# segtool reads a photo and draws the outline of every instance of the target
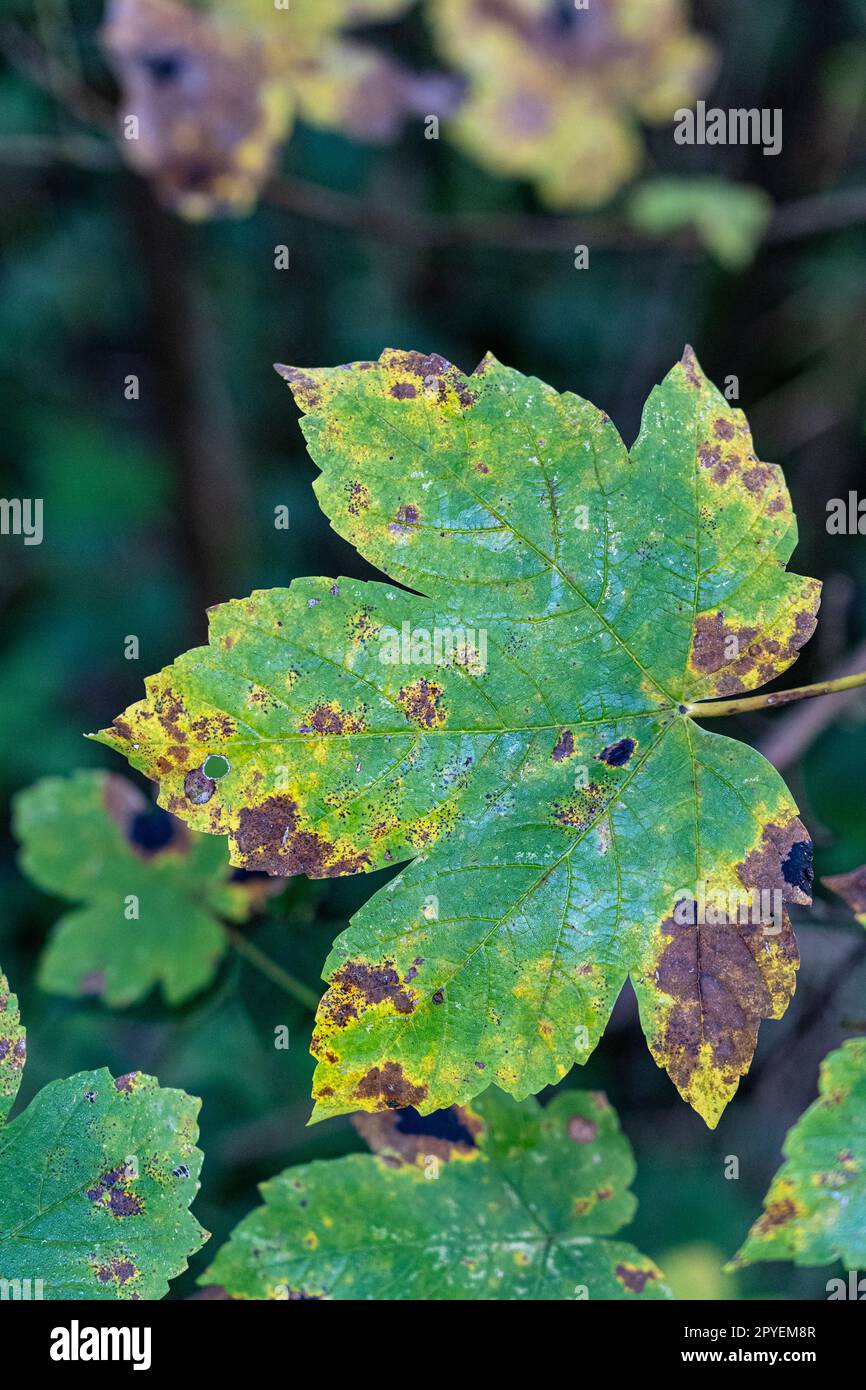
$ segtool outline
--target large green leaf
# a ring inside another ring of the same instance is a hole
[[[97,771],[81,771],[68,778],[46,778],[15,797],[14,828],[21,843],[20,866],[33,881],[48,892],[83,904],[56,923],[40,963],[39,980],[44,989],[67,996],[100,995],[112,1006],[132,1005],[159,984],[169,1005],[181,1003],[210,983],[228,943],[219,917],[241,922],[249,915],[254,901],[249,887],[229,882],[232,871],[220,842],[190,834],[182,824],[157,811],[165,825],[154,825],[158,845],[148,848],[149,803],[132,783],[121,777]]]
[[[866,1039],[854,1039],[829,1055],[822,1064],[818,1098],[788,1133],[784,1147],[785,1162],[778,1171],[765,1198],[763,1215],[756,1221],[733,1263],[734,1267],[762,1261],[789,1260],[804,1266],[824,1265],[841,1259],[848,1269],[862,1269],[866,1263]]]
[[[156,1080],[136,1072],[114,1079],[105,1068],[53,1082],[42,1089],[18,1117],[0,1129],[0,1281],[8,1295],[65,1299],[160,1298],[167,1292],[168,1280],[186,1268],[188,1259],[208,1237],[187,1209],[197,1191],[202,1155],[196,1147],[198,1101],[178,1091],[161,1089]],[[18,1021],[17,1002],[0,974],[0,1084],[0,1120],[14,1097],[23,1061],[23,1032]],[[5,1042],[12,1042],[17,1062],[11,1087],[7,1085],[9,1051],[2,1053]]]
[[[419,594],[377,583],[307,578],[212,610],[209,641],[146,682],[147,696],[97,736],[160,784],[160,803],[197,829],[229,836],[232,863],[277,874],[337,875],[375,869],[413,857],[415,862],[369,901],[333,949],[315,1036],[317,1115],[412,1104],[424,1113],[471,1098],[493,1081],[519,1098],[557,1080],[593,1050],[626,977],[631,976],[652,1054],[711,1125],[750,1064],[760,1018],[781,1016],[794,988],[797,950],[782,902],[809,902],[812,847],[781,777],[751,748],[702,730],[689,714],[690,701],[753,689],[787,669],[814,628],[820,585],[785,572],[797,529],[780,469],[757,461],[746,421],[704,377],[690,349],[651,396],[631,455],[606,414],[487,358],[469,378],[437,356],[389,350],[377,362],[313,371],[282,369],[302,409],[309,450],[322,470],[315,492],[334,527],[377,567]],[[703,894],[775,894],[775,922],[682,921],[678,906]],[[207,756],[221,753],[231,766],[218,783],[203,774]]]
[[[458,1107],[422,1120],[414,1110],[363,1118],[358,1124],[379,1156],[358,1155],[291,1168],[261,1188],[265,1203],[243,1220],[199,1282],[220,1285],[237,1298],[330,1299],[537,1300],[662,1298],[671,1296],[656,1266],[631,1246],[608,1239],[632,1218],[637,1203],[628,1189],[635,1172],[631,1150],[606,1099],[598,1093],[573,1092],[559,1096],[543,1111],[533,1099],[517,1105],[492,1088],[472,1110]]]

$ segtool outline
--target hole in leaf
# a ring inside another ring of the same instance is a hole
[[[202,770],[205,776],[214,780],[218,780],[226,775],[230,769],[230,765],[227,759],[221,755],[209,755],[204,762],[202,766]]]

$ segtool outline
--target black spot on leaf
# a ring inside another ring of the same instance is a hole
[[[810,894],[813,880],[813,845],[811,839],[804,839],[794,843],[782,865],[782,872],[786,883],[801,890],[805,893]]]
[[[626,764],[631,757],[636,746],[635,741],[630,738],[624,738],[604,748],[598,756],[600,760],[613,767],[620,767]]]

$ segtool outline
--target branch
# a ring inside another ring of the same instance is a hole
[[[294,178],[282,177],[273,180],[265,191],[265,200],[294,214],[417,249],[470,244],[510,250],[560,253],[578,244],[607,249],[647,249],[659,244],[659,238],[615,217],[591,217],[584,220],[544,215],[509,216],[482,214],[427,214],[373,205],[354,195]],[[760,244],[775,245],[866,223],[866,189],[840,189],[792,201],[777,207]],[[685,255],[694,255],[699,248],[692,233],[681,233],[664,238],[665,245]]]
[[[866,686],[866,670],[794,689],[729,700],[698,702],[680,707],[682,713],[701,719],[731,716],[750,711],[768,709],[794,702],[847,691]]]
[[[313,1013],[317,1010],[320,1000],[318,994],[286,971],[263,952],[240,931],[228,925],[223,926],[231,946],[243,957],[276,985]]]
[[[407,246],[426,248],[471,244],[511,250],[560,253],[576,244],[615,249],[636,249],[657,246],[659,237],[642,232],[619,216],[593,216],[585,220],[549,215],[504,216],[493,214],[428,214],[373,205],[353,194],[284,175],[270,181],[264,200],[293,214]],[[83,122],[106,132],[114,129],[114,114],[111,104],[87,86],[14,23],[0,26],[0,47],[11,64],[43,90],[63,101],[69,110]],[[866,188],[845,188],[808,196],[777,207],[760,244],[776,245],[866,223]],[[689,257],[700,249],[693,234],[686,232],[665,237],[665,245]]]

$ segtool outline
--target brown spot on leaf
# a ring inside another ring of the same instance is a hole
[[[795,1203],[787,1197],[769,1202],[765,1210],[755,1223],[753,1229],[753,1234],[766,1234],[791,1221],[797,1216],[797,1208]]]
[[[417,387],[411,382],[395,382],[390,389],[391,396],[398,400],[411,399],[417,397]]]
[[[289,795],[273,795],[258,805],[241,808],[238,826],[234,834],[235,842],[247,868],[285,877],[302,873],[314,878],[338,876],[360,872],[369,864],[369,856],[359,851],[342,851],[319,834],[301,828],[297,804]]]
[[[355,1098],[361,1101],[373,1101],[375,1109],[395,1109],[411,1106],[417,1107],[423,1102],[429,1089],[426,1085],[413,1083],[405,1076],[401,1063],[387,1060],[381,1067],[375,1066],[369,1070],[356,1086],[354,1093]]]
[[[638,1295],[642,1294],[647,1283],[657,1278],[655,1271],[651,1269],[643,1269],[623,1263],[616,1264],[615,1273],[617,1279],[630,1291]]]
[[[781,667],[790,663],[814,631],[817,623],[816,615],[821,586],[815,585],[810,596],[810,607],[799,610],[794,616],[793,630],[784,643],[773,637],[763,637],[755,627],[738,627],[726,621],[724,611],[696,618],[690,661],[692,668],[704,674],[722,673],[714,683],[714,693],[721,695],[735,695],[756,684],[756,675],[765,680],[768,672],[775,675]],[[779,697],[780,703],[786,699],[783,691]]]
[[[687,344],[684,349],[681,360],[688,383],[697,389],[702,389],[703,379],[693,347]]]
[[[735,429],[732,423],[721,417],[714,420],[713,425],[714,432],[717,437],[726,440],[731,440],[735,434]]]
[[[593,822],[603,809],[610,795],[597,783],[589,782],[586,787],[581,788],[572,796],[564,801],[554,803],[552,809],[554,819],[564,827],[578,831],[585,829]]]
[[[773,469],[769,464],[757,463],[742,473],[742,480],[748,491],[754,494],[761,492],[776,482],[776,477]]]
[[[694,668],[705,674],[713,673],[731,664],[740,653],[744,651],[758,634],[757,628],[736,628],[726,622],[723,611],[708,617],[698,617],[695,622],[691,662]],[[742,688],[742,682],[738,682],[738,688]]]
[[[362,961],[349,961],[335,972],[321,1006],[340,1029],[367,1007],[388,1001],[396,1013],[409,1014],[414,1010],[417,994],[407,990],[392,962],[387,960],[380,964],[372,964]]]
[[[130,1259],[114,1258],[103,1264],[94,1265],[94,1271],[98,1280],[104,1284],[114,1280],[121,1285],[127,1283],[138,1275],[138,1269]]]
[[[765,972],[773,969],[777,993],[798,962],[796,942],[786,913],[780,933],[772,938],[774,955],[767,954],[768,939],[761,922],[682,923],[670,918],[661,925],[667,943],[660,955],[655,975],[658,992],[674,1001],[663,1023],[663,1035],[655,1046],[676,1086],[685,1093],[707,1046],[723,1087],[731,1087],[748,1069],[755,1048],[760,1021],[779,1012]],[[793,990],[793,975],[785,988]]]
[[[145,1209],[141,1197],[129,1186],[132,1174],[124,1163],[102,1174],[93,1188],[87,1189],[86,1196],[93,1203],[104,1207],[114,1218],[122,1218],[140,1214]]]
[[[371,499],[368,488],[362,483],[358,481],[351,481],[345,486],[349,497],[348,512],[355,517],[369,508]]]
[[[626,737],[604,748],[598,755],[599,760],[613,767],[621,767],[628,763],[636,747],[636,743],[634,739]]]
[[[216,782],[205,775],[203,768],[199,767],[187,773],[184,779],[184,793],[188,801],[196,805],[205,804],[210,800],[216,790]]]
[[[592,1142],[598,1134],[598,1127],[595,1122],[577,1113],[569,1118],[567,1126],[568,1137],[578,1144],[586,1144]]]
[[[424,380],[430,377],[439,377],[455,370],[450,362],[437,354],[426,355],[416,351],[406,351],[404,352],[395,352],[388,357],[388,365],[398,369],[402,369]]]
[[[335,700],[318,705],[303,718],[303,723],[322,735],[336,735],[360,732],[367,728],[367,721],[363,712],[356,714],[343,710]]]
[[[441,727],[447,720],[447,712],[443,704],[444,688],[436,682],[421,678],[403,687],[398,693],[397,701],[410,723],[429,728]]]
[[[274,369],[289,385],[299,406],[306,410],[315,410],[321,402],[321,391],[319,385],[315,379],[301,369],[292,366],[280,364],[274,364]]]
[[[573,732],[569,729],[564,729],[561,732],[551,754],[552,761],[561,762],[572,756],[574,749],[574,737]]]

